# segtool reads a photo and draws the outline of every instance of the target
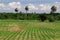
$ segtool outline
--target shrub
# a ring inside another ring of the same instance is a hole
[[[49,19],[49,22],[54,22],[55,20],[53,16],[52,15]]]
[[[56,20],[60,20],[60,15],[59,15],[55,17]]]
[[[40,16],[41,21],[44,22],[46,20],[46,16],[44,14]]]

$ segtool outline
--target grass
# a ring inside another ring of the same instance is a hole
[[[0,20],[0,40],[60,40],[60,21],[50,22],[47,21],[43,22],[36,20]]]

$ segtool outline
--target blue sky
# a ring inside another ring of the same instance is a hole
[[[55,5],[57,8],[57,12],[60,12],[60,0],[0,0],[0,12],[14,12],[15,7],[16,8],[20,9],[18,10],[21,11],[25,12],[24,8],[27,4],[29,7],[29,12],[50,12],[51,10],[50,11],[51,6]]]

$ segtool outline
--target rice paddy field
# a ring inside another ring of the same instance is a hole
[[[0,40],[60,40],[60,21],[50,22],[47,21],[43,22],[36,20],[0,20]]]

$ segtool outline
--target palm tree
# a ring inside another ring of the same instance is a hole
[[[18,20],[18,13],[17,15],[18,11],[18,8],[15,8],[16,16]]]
[[[26,12],[26,14],[29,9],[28,6],[25,7]]]
[[[54,13],[56,12],[57,8],[54,6],[51,7],[51,12],[52,16],[50,16],[49,21],[50,22],[56,21],[55,20],[55,14]]]
[[[27,16],[26,14],[26,17],[28,20],[28,16],[27,12],[29,9],[27,5],[25,8]]]
[[[51,9],[51,13],[52,13],[56,12],[57,8],[54,6],[52,6]]]

